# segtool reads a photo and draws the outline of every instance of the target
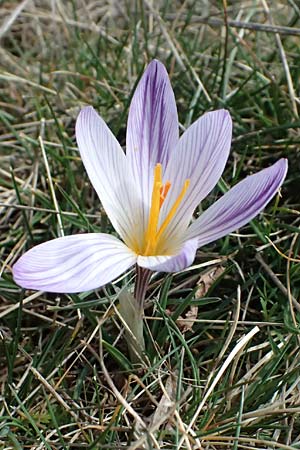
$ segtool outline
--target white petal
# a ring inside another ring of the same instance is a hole
[[[184,184],[185,180],[190,179],[190,184],[182,202],[169,227],[166,234],[171,235],[176,232],[181,228],[185,229],[190,221],[193,211],[216,185],[223,171],[228,158],[231,143],[232,129],[232,122],[229,113],[225,110],[219,110],[205,114],[188,128],[180,139],[166,170],[165,179],[171,181],[171,188],[163,206],[162,216],[161,220],[163,220],[180,193]]]
[[[113,236],[101,233],[92,233],[88,234],[81,234],[54,239],[34,247],[23,255],[13,267],[13,274],[15,282],[24,288],[38,290],[61,293],[73,293],[95,289],[102,286],[116,278],[136,262],[136,255],[118,239]]]
[[[96,113],[92,107],[86,107],[79,114],[76,124],[76,137],[82,160],[91,181],[113,226],[127,244],[132,246],[132,236],[138,228],[138,220],[136,212],[141,208],[141,202],[138,198],[138,192],[130,168],[123,151],[115,137],[100,116]]]

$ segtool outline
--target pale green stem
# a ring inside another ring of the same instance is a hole
[[[125,331],[126,338],[129,352],[132,363],[140,363],[144,361],[145,342],[143,332],[144,301],[151,273],[149,270],[141,268],[137,266],[137,271],[134,295],[123,289],[119,295],[120,309],[120,313],[125,322],[128,327]]]

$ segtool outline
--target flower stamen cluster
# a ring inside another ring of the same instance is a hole
[[[163,184],[162,179],[162,166],[159,162],[154,169],[154,178],[152,194],[150,211],[147,231],[146,231],[144,240],[146,245],[144,250],[141,254],[144,256],[148,256],[157,254],[157,249],[159,241],[164,232],[174,216],[179,206],[183,199],[190,184],[190,179],[185,180],[183,187],[180,193],[160,227],[158,230],[159,217],[162,206],[171,187],[170,180]]]

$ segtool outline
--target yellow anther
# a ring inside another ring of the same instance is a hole
[[[145,237],[147,244],[145,254],[148,254],[149,251],[151,251],[153,243],[155,239],[159,217],[160,207],[160,201],[162,182],[162,168],[161,164],[156,164],[154,171],[154,180],[152,194],[151,205],[148,222],[148,226],[147,231]]]
[[[174,216],[190,184],[189,178],[185,182],[183,188],[164,221],[157,231],[160,211],[172,184],[168,180],[163,186],[162,179],[162,168],[161,164],[157,164],[154,169],[154,178],[150,210],[147,230],[145,234],[145,248],[142,254],[147,256],[156,254],[157,249],[156,249],[158,241]]]

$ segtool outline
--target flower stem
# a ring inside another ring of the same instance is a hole
[[[134,291],[134,297],[137,303],[139,308],[142,312],[143,314],[144,310],[144,304],[145,296],[147,291],[148,285],[151,275],[151,271],[148,269],[143,268],[137,265],[136,266],[136,279]]]
[[[121,315],[129,329],[125,329],[125,334],[131,361],[133,363],[142,363],[145,359],[144,355],[145,347],[145,343],[143,333],[144,302],[149,280],[151,275],[150,271],[137,266],[136,269],[136,280],[134,292],[134,295],[127,291],[123,290],[119,295],[120,307],[120,311]]]

